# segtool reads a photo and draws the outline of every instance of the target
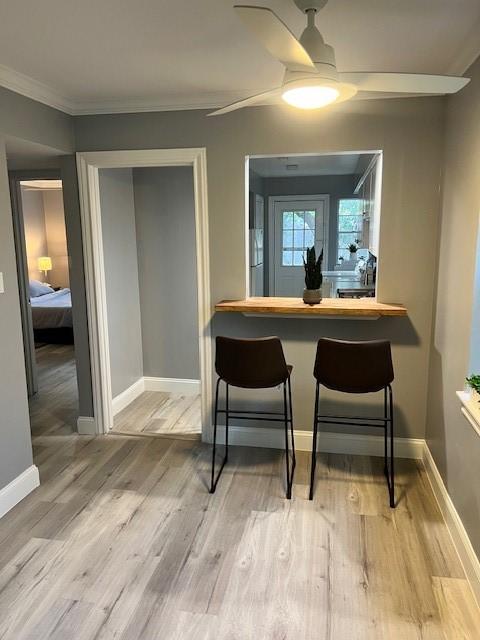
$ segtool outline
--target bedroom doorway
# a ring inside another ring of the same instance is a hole
[[[78,393],[74,344],[68,249],[63,196],[63,186],[59,173],[54,171],[42,172],[15,172],[10,173],[10,184],[19,287],[27,385],[30,407],[32,431],[36,435],[63,432],[67,426],[73,430],[78,416]]]

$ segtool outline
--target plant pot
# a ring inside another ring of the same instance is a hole
[[[304,289],[303,296],[303,300],[305,304],[312,305],[319,304],[322,299],[322,294],[321,289]]]

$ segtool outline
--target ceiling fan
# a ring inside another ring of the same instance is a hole
[[[252,33],[256,36],[266,49],[286,67],[283,82],[281,86],[244,99],[217,110],[207,115],[221,115],[240,108],[260,103],[267,99],[281,97],[287,103],[295,107],[305,109],[316,109],[335,103],[342,102],[354,97],[358,91],[415,94],[424,95],[456,93],[469,82],[469,78],[450,76],[420,74],[369,72],[337,72],[334,49],[324,42],[323,38],[315,24],[316,13],[326,5],[328,0],[294,0],[295,4],[307,17],[307,26],[298,40],[283,21],[269,8],[256,6],[234,5],[235,11]]]

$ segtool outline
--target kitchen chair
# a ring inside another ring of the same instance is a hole
[[[230,420],[260,420],[284,423],[285,435],[286,470],[286,497],[290,500],[295,464],[296,466],[293,427],[293,417],[290,376],[293,367],[286,363],[280,339],[276,337],[249,339],[241,339],[218,336],[216,340],[216,353],[215,368],[218,375],[215,398],[213,446],[210,493],[214,493],[222,471],[228,459],[228,433]],[[263,389],[276,387],[283,384],[283,412],[247,411],[234,410],[229,407],[229,386],[247,389]],[[225,454],[216,478],[215,473],[218,414],[225,414]],[[225,385],[225,409],[219,409],[219,388],[222,381]],[[288,436],[289,426],[292,440],[292,460],[290,469],[290,460]]]
[[[329,424],[379,427],[384,429],[384,469],[389,493],[390,507],[395,508],[394,485],[394,434],[393,411],[393,394],[391,385],[394,377],[390,343],[385,340],[355,342],[322,338],[318,341],[314,371],[316,385],[310,487],[309,500],[313,499],[318,431],[318,423]],[[384,408],[383,417],[357,417],[325,415],[319,414],[320,406],[319,389],[321,385],[333,390],[354,394],[372,393],[384,390]],[[388,427],[390,431],[390,468],[388,464]]]

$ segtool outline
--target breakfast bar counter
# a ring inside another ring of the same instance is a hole
[[[263,315],[285,317],[311,317],[362,319],[376,319],[382,317],[398,317],[407,315],[407,310],[402,304],[393,304],[381,303],[372,298],[351,299],[347,298],[324,298],[321,303],[311,306],[304,303],[302,298],[272,297],[252,297],[247,299],[235,300],[224,300],[215,305],[215,312],[238,312],[245,315],[258,316]]]

